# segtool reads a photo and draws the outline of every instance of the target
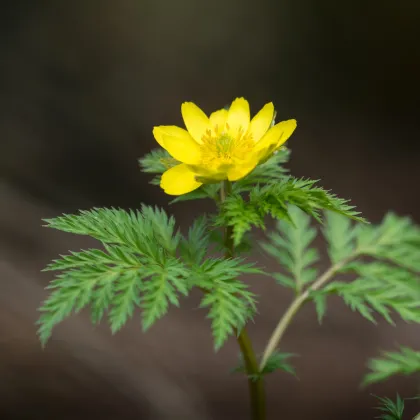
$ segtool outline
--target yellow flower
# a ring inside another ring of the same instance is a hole
[[[169,169],[162,175],[161,186],[168,195],[181,195],[195,190],[204,183],[215,182],[226,180],[235,181],[244,177],[248,174],[261,162],[265,160],[285,143],[296,128],[296,119],[281,122],[271,127],[274,115],[274,107],[272,103],[266,104],[250,121],[250,111],[248,102],[243,98],[238,98],[233,101],[228,111],[224,109],[214,112],[208,118],[203,111],[192,102],[182,103],[181,112],[187,130],[176,126],[162,126],[154,127],[153,132],[156,141],[175,159],[182,163]]]

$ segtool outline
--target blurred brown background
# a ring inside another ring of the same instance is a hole
[[[0,416],[1,420],[28,419],[247,419],[248,390],[242,378],[227,375],[236,360],[238,351],[233,340],[215,356],[204,312],[196,310],[199,295],[193,296],[143,336],[137,318],[113,338],[106,327],[92,328],[85,313],[58,326],[45,352],[40,349],[34,324],[50,275],[39,271],[60,253],[89,246],[89,240],[42,229],[40,219],[93,206],[138,207],[141,202],[166,206],[169,200],[159,189],[148,184],[150,178],[138,170],[137,159],[156,145],[151,134],[153,125],[181,124],[180,103],[191,99],[208,112],[220,108],[238,96],[246,96],[255,112],[271,99],[275,103],[280,119],[297,118],[299,127],[289,143],[293,153],[289,167],[294,175],[322,179],[322,185],[343,197],[350,197],[367,218],[376,223],[389,208],[420,221],[418,185],[420,65],[420,8],[418,0],[354,0],[346,3],[329,0],[278,1],[218,0],[203,2],[188,0],[101,0],[2,0],[0,8]],[[358,388],[368,357],[376,356],[380,348],[393,349],[396,343],[420,347],[419,328],[405,325],[373,327],[338,302],[332,302],[323,327],[317,325],[312,307],[304,308],[284,339],[284,349],[302,355],[296,362],[300,381],[282,374],[268,378],[269,419],[373,419],[375,401],[369,394],[413,396],[418,388],[414,378],[399,378],[361,392]],[[261,298],[261,314],[250,330],[260,351],[290,297],[268,280],[251,279]],[[207,204],[194,205],[179,205],[169,208],[183,227]]]

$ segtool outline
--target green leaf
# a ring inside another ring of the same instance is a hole
[[[390,310],[398,313],[402,319],[408,322],[415,322],[420,323],[420,315],[419,294],[413,294],[410,287],[399,277],[394,277],[391,270],[389,276],[384,276],[376,277],[372,275],[356,279],[350,283],[338,282],[331,283],[323,289],[325,293],[335,293],[342,297],[344,301],[352,310],[356,310],[369,321],[377,323],[372,315],[372,311],[374,310],[385,318],[389,323],[393,324],[390,314]],[[410,278],[411,274],[407,273],[407,283],[413,283],[413,278]]]
[[[273,273],[272,276],[278,284],[284,287],[290,288],[294,290],[296,290],[296,284],[294,280],[288,276],[281,273]]]
[[[165,149],[161,148],[157,148],[148,153],[144,157],[139,159],[139,164],[143,172],[148,173],[154,173],[161,174],[167,170],[181,163],[172,157]]]
[[[150,181],[150,184],[155,185],[160,185],[161,176],[165,171],[181,163],[175,159],[165,150],[161,148],[153,150],[138,161],[142,172],[148,173],[159,174]]]
[[[284,176],[275,182],[261,186],[257,185],[250,192],[247,198],[242,197],[238,192],[231,194],[220,206],[220,212],[215,220],[215,226],[232,226],[235,244],[239,244],[244,234],[254,227],[264,228],[264,221],[267,214],[278,220],[292,221],[289,212],[289,205],[294,205],[321,222],[321,210],[329,210],[361,222],[365,222],[348,202],[335,196],[322,188],[313,186],[317,181],[298,179],[288,176]]]
[[[243,274],[265,274],[251,264],[246,264],[243,259],[235,258],[226,260],[210,258],[206,260],[198,267],[196,267],[195,278],[195,284],[204,290],[205,294],[201,302],[200,307],[208,307],[209,311],[208,318],[211,318],[215,349],[219,350],[230,335],[244,327],[248,320],[251,320],[256,311],[256,296],[248,290],[248,286],[236,278]]]
[[[92,322],[99,323],[107,311],[111,329],[114,334],[132,317],[136,307],[141,307],[144,329],[148,328],[167,312],[169,303],[178,305],[180,295],[188,294],[190,273],[183,262],[176,258],[176,252],[181,236],[175,229],[175,220],[160,209],[144,206],[140,211],[127,211],[112,209],[95,209],[91,211],[83,211],[76,215],[67,215],[46,221],[49,227],[73,233],[92,236],[102,242],[105,250],[91,249],[72,253],[52,262],[47,266],[46,271],[62,271],[48,288],[53,291],[40,309],[42,314],[38,322],[40,339],[44,345],[51,334],[53,327],[70,315],[90,305]]]
[[[140,269],[134,269],[130,270],[127,270],[121,277],[119,282],[115,285],[112,299],[104,302],[108,307],[111,302],[113,304],[109,314],[110,327],[113,334],[120,330],[125,323],[132,317],[136,308],[140,306],[140,293],[142,286],[149,283],[143,283],[146,276],[144,273],[141,273]]]
[[[241,196],[237,194],[231,194],[221,205],[221,210],[214,220],[214,225],[218,227],[233,226],[233,235],[234,245],[237,246],[241,243],[243,236],[255,226],[262,228],[264,228],[264,223],[263,216],[257,206],[255,206],[245,202]]]
[[[181,240],[180,247],[181,256],[186,263],[195,264],[200,264],[204,258],[210,245],[210,236],[211,232],[209,228],[207,219],[204,215],[195,220],[193,224],[189,229],[187,237],[183,237]]]
[[[322,324],[322,321],[326,313],[327,309],[327,300],[326,302],[327,296],[323,293],[319,293],[313,292],[312,291],[311,296],[313,299],[315,305],[315,309],[317,314],[317,317],[319,324]]]
[[[320,222],[321,220],[320,210],[329,210],[345,216],[360,222],[366,222],[353,207],[349,205],[349,201],[339,198],[335,195],[315,185],[317,181],[305,179],[298,179],[290,176],[286,176],[277,182],[260,187],[254,188],[251,193],[251,202],[257,203],[270,209],[270,214],[274,215],[277,210],[281,213],[287,209],[287,204],[291,204],[296,206]]]
[[[376,407],[376,409],[383,412],[379,417],[375,417],[384,420],[403,420],[404,406],[404,401],[397,393],[397,397],[395,402],[390,399],[386,397],[381,397],[375,396],[379,401],[381,403],[379,407]]]
[[[276,351],[271,354],[266,363],[262,371],[262,374],[267,374],[275,372],[277,370],[281,370],[287,373],[289,373],[296,377],[297,377],[295,368],[288,361],[291,357],[295,357],[297,355],[290,353],[283,353]]]
[[[185,268],[183,264],[175,259],[169,259],[164,266],[151,266],[147,267],[148,274],[149,278],[147,282],[144,282],[142,290],[143,294],[141,303],[143,327],[145,331],[149,328],[168,311],[169,303],[179,307],[179,294],[186,296],[189,288],[185,279],[191,274]]]
[[[69,275],[65,276],[63,275],[56,279],[52,285],[55,289],[45,301],[41,309],[42,313],[37,323],[39,324],[38,334],[43,347],[51,334],[53,327],[70,315],[73,311],[77,313],[86,306],[92,291],[92,281],[89,279],[80,279],[84,283],[82,288],[74,278]]]
[[[356,231],[352,226],[350,219],[340,214],[328,211],[326,214],[326,224],[323,233],[328,243],[328,254],[333,264],[337,263],[341,260],[350,256],[355,252],[356,242],[355,243]]]
[[[311,266],[319,260],[319,255],[316,249],[310,247],[317,234],[317,230],[310,226],[310,217],[301,210],[294,206],[290,206],[288,210],[292,224],[285,221],[277,221],[277,230],[268,234],[269,242],[260,242],[261,246],[266,252],[277,260],[281,266],[285,268],[293,280],[293,282],[277,272],[274,276],[277,281],[289,287],[293,284],[294,289],[299,293],[305,285],[314,281],[318,275],[317,270]]]
[[[420,272],[420,228],[412,223],[410,219],[406,217],[399,217],[392,213],[388,213],[382,222],[379,226],[359,226],[357,233],[358,250],[365,255],[387,260],[399,266],[412,271]]]
[[[175,221],[173,217],[169,217],[164,210],[143,205],[140,211],[126,211],[119,209],[105,209],[101,208],[88,211],[81,211],[76,215],[65,215],[52,219],[45,220],[48,227],[74,234],[90,236],[106,244],[112,244],[122,246],[129,251],[144,255],[152,255],[156,259],[160,259],[165,251],[173,255],[181,238],[179,232],[175,232]]]
[[[360,224],[352,228],[347,220],[341,216],[327,214],[327,225],[324,231],[329,243],[329,254],[334,265],[342,266],[338,272],[345,272],[349,274],[356,274],[357,278],[350,283],[338,282],[330,283],[320,292],[327,293],[335,293],[342,297],[346,304],[370,321],[375,322],[373,314],[375,312],[382,316],[387,322],[394,324],[391,317],[392,313],[397,313],[404,321],[420,323],[420,229],[413,224],[409,218],[401,218],[389,212],[380,225],[374,226]],[[367,262],[366,256],[370,258]]]
[[[420,352],[406,347],[400,347],[399,352],[382,352],[382,357],[371,359],[368,363],[368,367],[370,371],[364,378],[363,383],[364,386],[384,381],[395,375],[410,375],[417,372],[420,372]]]
[[[94,324],[99,323],[110,306],[114,296],[116,284],[122,273],[119,271],[110,271],[104,273],[96,279],[95,287],[90,297],[91,309],[91,319]],[[82,271],[78,271],[78,276],[82,277],[84,273]]]

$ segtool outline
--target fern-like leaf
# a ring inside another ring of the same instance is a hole
[[[356,231],[353,227],[350,219],[340,214],[332,212],[326,212],[326,222],[323,233],[328,243],[328,254],[333,264],[337,264],[341,260],[349,257],[353,253],[355,252],[356,245],[355,241]]]
[[[357,275],[356,279],[349,283],[341,282],[333,282],[326,286],[319,293],[335,293],[342,297],[345,303],[371,322],[375,322],[374,312],[378,313],[388,322],[393,324],[392,313],[397,313],[404,321],[420,323],[420,266],[419,262],[420,250],[420,230],[407,218],[402,218],[391,213],[386,215],[382,223],[376,226],[359,224],[353,228],[346,218],[340,215],[327,214],[327,224],[324,230],[325,235],[329,244],[329,254],[334,266],[341,267],[338,271]],[[366,261],[365,256],[376,259],[373,261]]]
[[[146,329],[167,312],[169,304],[178,305],[180,295],[186,295],[189,289],[188,285],[191,275],[184,263],[175,256],[182,235],[175,229],[175,220],[160,209],[144,206],[138,212],[113,209],[96,209],[75,215],[67,215],[46,221],[49,227],[72,233],[91,236],[102,242],[105,250],[93,249],[72,253],[52,262],[47,266],[46,271],[62,271],[48,288],[53,291],[40,309],[42,314],[38,322],[40,339],[44,345],[51,334],[53,327],[63,320],[73,312],[78,312],[90,304],[92,321],[97,324],[108,312],[111,330],[114,334],[133,316],[134,310],[138,307],[142,308],[143,328]]]
[[[419,296],[408,293],[406,288],[393,278],[366,277],[359,278],[349,283],[335,281],[324,288],[324,292],[338,294],[351,309],[357,311],[364,317],[370,321],[376,323],[371,311],[375,311],[384,317],[389,323],[394,324],[391,315],[391,311],[398,313],[402,319],[408,322],[415,322],[420,323],[420,315]]]
[[[369,385],[375,383],[381,382],[395,375],[410,375],[420,371],[420,352],[406,347],[400,347],[399,352],[382,352],[382,357],[371,359],[368,363],[368,367],[370,371],[365,377],[363,381],[363,385]]]
[[[361,253],[380,259],[385,259],[397,265],[412,271],[420,272],[420,228],[414,224],[408,217],[399,217],[392,213],[388,213],[382,222],[379,226],[359,226],[357,233],[357,245]]]
[[[144,283],[143,290],[143,296],[141,305],[142,309],[143,329],[147,330],[153,325],[155,321],[162,317],[168,310],[169,303],[179,307],[179,293],[186,296],[189,289],[185,280],[189,275],[189,271],[185,269],[183,264],[175,259],[169,259],[164,266],[150,266],[147,268],[149,279]]]
[[[342,199],[322,188],[315,185],[317,181],[305,179],[298,179],[290,176],[286,176],[279,182],[267,185],[261,188],[254,189],[251,195],[252,197],[251,201],[263,203],[268,203],[282,210],[287,210],[287,204],[291,204],[296,206],[319,221],[322,221],[321,217],[320,210],[327,210],[335,212],[360,222],[366,222],[354,208],[350,205],[348,200]]]
[[[190,264],[200,264],[204,258],[210,246],[210,242],[211,232],[209,227],[207,218],[205,216],[201,216],[194,221],[193,224],[189,229],[187,237],[183,237],[180,244],[180,252],[184,261]]]
[[[361,222],[366,222],[353,207],[349,205],[347,200],[341,199],[321,188],[315,186],[316,181],[297,179],[290,176],[285,176],[277,182],[255,187],[251,190],[248,198],[244,198],[240,193],[231,194],[220,206],[220,213],[215,219],[215,226],[232,226],[235,245],[240,243],[243,235],[254,227],[264,228],[264,219],[268,215],[278,220],[285,220],[291,222],[291,217],[289,213],[289,205],[294,205],[321,223],[321,210],[329,210]]]
[[[404,400],[397,394],[396,400],[395,402],[390,399],[386,397],[381,397],[375,396],[379,401],[381,403],[379,407],[375,408],[383,413],[376,418],[383,420],[403,420],[403,415],[405,406],[404,405]]]
[[[237,278],[242,274],[250,274],[254,273],[265,274],[251,264],[246,264],[243,259],[237,258],[227,260],[221,259],[207,259],[196,269],[195,280],[197,286],[204,289],[205,293],[200,306],[209,308],[208,318],[211,318],[215,350],[219,350],[228,337],[236,331],[240,331],[256,312],[256,297],[253,293],[249,291],[247,285]]]
[[[288,210],[292,224],[285,221],[277,221],[277,230],[268,234],[269,242],[262,242],[261,245],[264,250],[278,261],[281,266],[285,268],[291,277],[285,276],[280,273],[275,273],[274,278],[284,285],[293,287],[298,294],[305,285],[314,281],[317,275],[317,270],[311,266],[319,260],[319,255],[316,249],[310,247],[317,234],[316,229],[310,226],[310,217],[300,209],[294,206],[290,206]]]

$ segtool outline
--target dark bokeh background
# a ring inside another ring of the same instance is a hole
[[[39,271],[58,254],[88,246],[90,241],[40,228],[42,218],[93,206],[138,207],[141,202],[166,206],[169,199],[138,170],[137,159],[156,145],[150,131],[155,124],[181,124],[180,103],[191,99],[209,113],[239,96],[247,97],[255,113],[265,102],[274,101],[280,118],[297,118],[299,127],[289,143],[294,155],[289,167],[294,175],[322,179],[322,185],[345,197],[351,197],[365,216],[376,223],[389,208],[420,221],[418,188],[420,65],[420,8],[417,0],[358,0],[343,2],[328,0],[279,1],[215,0],[210,2],[157,0],[90,0],[59,1],[3,0],[0,6],[0,419],[246,419],[247,401],[246,382],[227,373],[236,361],[237,349],[233,341],[215,356],[204,312],[195,310],[198,296],[194,296],[143,336],[137,318],[114,338],[105,326],[94,329],[84,314],[60,325],[46,350],[42,352],[35,334],[36,309],[45,296],[44,287],[52,277]],[[369,325],[338,302],[333,302],[322,328],[317,325],[312,308],[304,308],[285,337],[283,349],[301,354],[296,361],[300,381],[280,374],[267,380],[270,419],[373,419],[375,402],[370,394],[413,396],[417,389],[413,378],[396,379],[364,391],[358,389],[367,358],[377,355],[379,348],[393,349],[396,343],[420,347],[419,328],[403,325],[396,328]],[[254,288],[261,295],[261,315],[250,329],[257,347],[261,349],[290,297],[269,282],[255,279]],[[205,203],[196,206],[180,205],[169,209],[185,227],[197,212],[207,207]]]

